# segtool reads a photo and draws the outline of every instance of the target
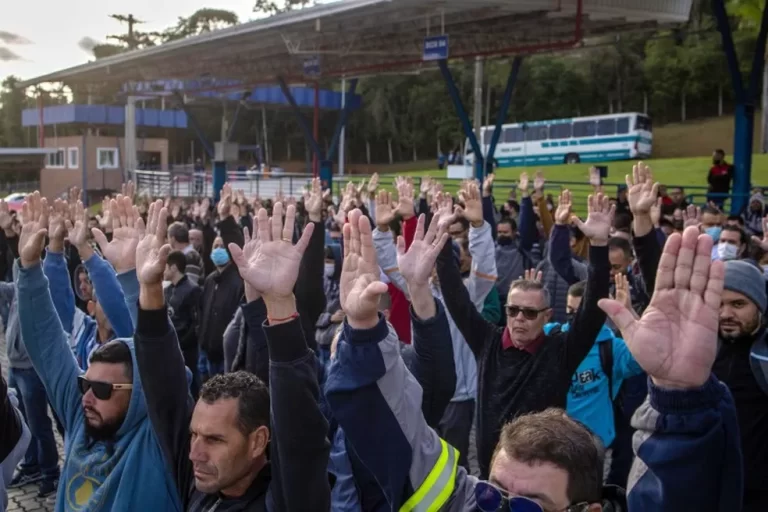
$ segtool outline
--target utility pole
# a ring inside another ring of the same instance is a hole
[[[144,24],[145,22],[137,19],[131,14],[126,15],[116,14],[111,14],[110,17],[122,23],[126,23],[128,26],[128,35],[111,35],[106,37],[109,39],[115,39],[123,42],[127,44],[129,50],[134,50],[138,48],[140,42],[134,29],[135,24],[136,25]]]

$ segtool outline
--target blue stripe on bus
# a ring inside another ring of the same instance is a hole
[[[570,146],[605,144],[627,142],[635,142],[647,144],[651,144],[652,140],[634,135],[632,136],[608,137],[597,137],[574,139],[559,141],[553,141],[541,142],[541,147],[546,148],[572,145]]]
[[[572,153],[555,154],[547,155],[496,158],[499,167],[507,167],[537,165],[554,165],[563,164],[567,155]],[[629,150],[619,150],[615,151],[581,152],[577,153],[581,162],[591,163],[627,159],[631,158]]]

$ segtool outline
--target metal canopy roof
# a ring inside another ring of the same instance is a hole
[[[307,80],[303,75],[304,60],[319,55],[322,77],[358,76],[388,69],[411,70],[420,68],[424,36],[445,33],[450,37],[450,58],[520,54],[574,47],[584,38],[670,23],[685,22],[689,17],[692,0],[345,0],[282,14],[154,47],[118,55],[21,82],[21,88],[47,82],[64,82],[73,87],[88,84],[122,84],[134,81],[165,79],[211,79],[211,89],[237,89],[243,86],[219,86],[221,80],[234,79],[248,85],[271,82],[279,75],[292,82]],[[582,10],[581,24],[576,14]]]

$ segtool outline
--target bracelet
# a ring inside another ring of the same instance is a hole
[[[284,318],[275,318],[267,317],[267,319],[270,325],[274,323],[281,323],[298,318],[300,313],[296,312],[294,313],[288,317]]]

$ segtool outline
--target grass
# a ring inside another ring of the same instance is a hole
[[[527,171],[532,178],[536,170],[541,169],[548,183],[546,191],[556,196],[561,188],[569,188],[573,192],[575,209],[578,214],[584,214],[586,198],[591,189],[588,179],[588,170],[591,164],[580,164],[522,168],[524,167],[503,168],[497,171],[497,183],[494,188],[494,194],[497,204],[506,200],[509,189],[514,187],[521,173]],[[693,199],[698,203],[703,203],[705,190],[692,187],[706,187],[708,170],[711,166],[711,157],[695,157],[689,158],[649,159],[644,161],[653,169],[655,180],[670,187],[679,186],[688,188],[687,193],[699,194]],[[633,161],[618,161],[601,164],[608,166],[608,176],[605,181],[605,191],[611,195],[615,194],[615,185],[624,184],[626,174],[631,173]],[[399,172],[398,174],[416,177],[431,176],[443,182],[444,189],[455,194],[459,185],[459,180],[447,180],[445,170],[433,169]],[[753,156],[752,175],[752,183],[757,186],[764,186],[768,189],[768,155],[756,154]],[[391,190],[391,177],[382,177],[382,185]],[[359,180],[360,176],[355,176],[354,180]],[[335,179],[337,184],[341,179]]]

